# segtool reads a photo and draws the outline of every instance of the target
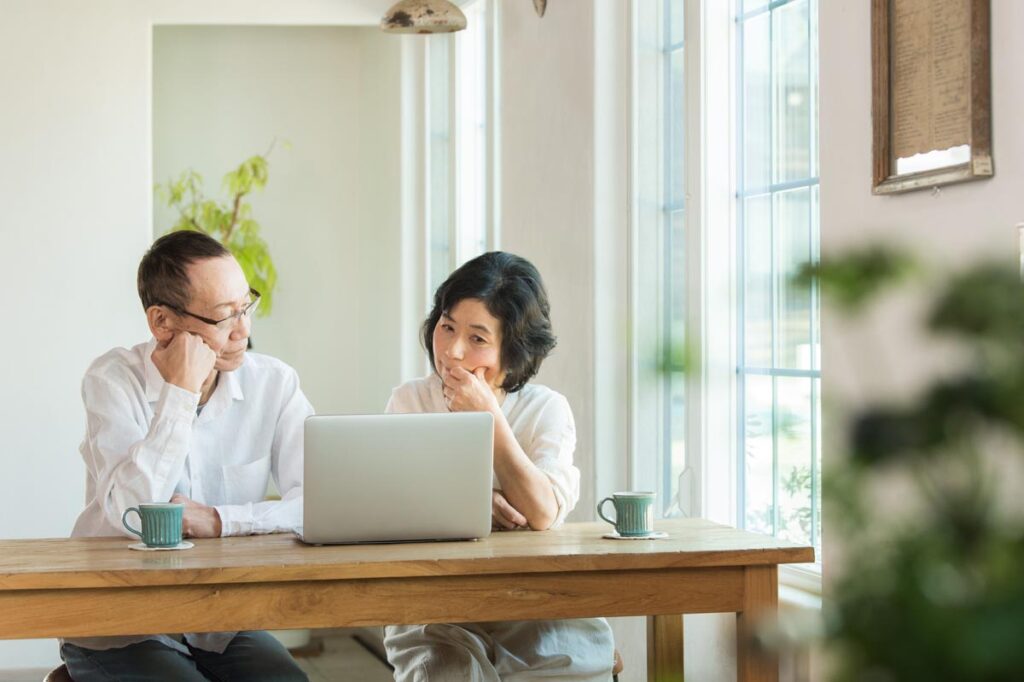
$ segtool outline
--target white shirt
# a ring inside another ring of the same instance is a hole
[[[220,373],[215,390],[197,417],[199,395],[165,382],[150,357],[157,344],[153,341],[130,348],[113,349],[93,362],[82,381],[82,395],[87,417],[86,434],[80,448],[87,469],[86,506],[73,528],[72,537],[129,535],[120,521],[124,510],[139,503],[168,501],[175,492],[218,510],[224,536],[290,531],[302,525],[303,430],[305,418],[314,412],[301,390],[295,370],[272,357],[247,352],[242,365],[234,371]],[[221,652],[235,633],[217,633],[185,636],[186,641],[202,649]],[[77,639],[67,641],[86,648],[104,649],[152,638],[142,637]],[[271,474],[281,494],[281,501],[264,501]],[[185,649],[176,641],[160,635],[157,639]]]
[[[565,397],[549,388],[536,384],[527,384],[518,392],[507,394],[501,407],[517,441],[531,461],[550,479],[558,505],[558,512],[552,527],[560,525],[579,500],[580,472],[573,464],[573,455],[576,444],[575,426],[571,409]],[[394,389],[385,409],[388,413],[440,413],[447,412],[441,379],[433,373],[425,377],[407,382]],[[494,489],[501,490],[500,481],[494,475]]]
[[[438,678],[478,681],[546,676],[552,679],[592,682],[610,679],[614,647],[611,629],[604,618],[585,619],[392,626],[385,627],[385,647],[397,681],[419,679],[425,670],[436,671]],[[519,391],[506,396],[501,407],[517,441],[529,458],[550,479],[558,505],[558,513],[553,526],[561,524],[579,499],[580,471],[572,464],[576,441],[574,421],[568,402],[561,394],[541,385],[528,384]],[[385,411],[401,413],[446,412],[441,379],[435,374],[408,382],[393,390]],[[495,475],[495,489],[500,488]]]

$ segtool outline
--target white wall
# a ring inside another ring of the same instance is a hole
[[[1014,263],[1017,256],[1017,235],[1014,225],[1024,220],[1021,190],[1024,185],[1024,82],[1019,75],[1024,67],[1024,4],[1014,0],[992,0],[991,38],[993,127],[995,175],[992,179],[947,186],[935,193],[925,191],[889,196],[871,195],[872,164],[870,18],[869,4],[860,0],[820,0],[820,31],[821,245],[825,255],[870,242],[895,241],[908,247],[916,256],[934,264],[941,271],[954,271],[981,257],[998,257]],[[927,292],[895,296],[863,320],[845,320],[826,307],[822,316],[823,361],[824,436],[833,446],[824,449],[824,469],[841,454],[834,445],[841,435],[843,414],[865,401],[906,395],[941,368],[950,356],[918,332]],[[827,525],[824,539],[826,577],[830,574],[832,556]]]
[[[825,256],[867,243],[895,240],[942,272],[959,270],[978,258],[998,257],[1013,263],[1017,256],[1017,235],[1013,225],[1024,220],[1021,190],[1024,185],[1024,83],[1020,75],[1024,65],[1024,4],[1016,0],[992,0],[991,42],[993,126],[995,176],[991,179],[943,187],[937,194],[928,190],[891,196],[871,195],[872,160],[870,18],[869,3],[858,0],[820,0],[820,32],[821,246]],[[906,396],[940,370],[950,356],[918,331],[929,292],[918,290],[887,298],[864,319],[846,320],[826,305],[822,315],[824,428],[823,469],[840,460],[845,415],[865,402]],[[824,536],[824,576],[827,585],[839,562],[842,539],[830,534],[827,514]]]
[[[84,423],[78,391],[80,379],[89,361],[114,345],[127,345],[146,335],[134,288],[134,272],[139,258],[152,239],[151,39],[153,23],[339,25],[374,24],[387,0],[298,0],[287,3],[264,0],[184,1],[170,3],[157,0],[4,0],[0,25],[0,129],[5,131],[0,151],[0,228],[4,260],[0,280],[5,302],[5,320],[0,337],[0,376],[6,389],[0,399],[0,441],[3,445],[4,491],[0,507],[0,538],[66,536],[83,503],[84,472],[77,450]],[[0,668],[39,666],[57,660],[53,642],[0,642]],[[366,371],[378,371],[373,360]],[[385,123],[375,120],[374,131]]]
[[[530,259],[540,270],[548,289],[558,346],[542,368],[538,380],[567,395],[575,416],[578,439],[575,461],[582,473],[580,501],[569,520],[593,520],[596,500],[629,484],[627,367],[629,250],[627,141],[628,105],[628,4],[615,0],[551,4],[540,20],[529,3],[500,2],[501,160],[501,247]],[[646,679],[645,618],[612,618],[617,645],[627,664],[622,681]]]
[[[1024,4],[1013,0],[992,0],[991,60],[992,64],[992,133],[996,175],[990,179],[944,186],[934,195],[931,190],[885,197],[871,196],[870,19],[868,4],[857,0],[821,1],[820,6],[821,249],[824,254],[837,253],[856,245],[879,241],[895,241],[908,247],[915,255],[950,269],[983,255],[996,255],[1013,261],[1017,256],[1017,234],[1013,224],[1024,220],[1019,188],[1024,184],[1024,127],[1021,123],[1024,106],[1024,85],[1019,74],[1024,66],[1024,47],[1019,39],[1024,29]],[[894,305],[876,324],[860,325],[853,331],[825,310],[823,337],[824,395],[836,398],[867,398],[895,389],[904,392],[933,370],[930,354],[918,352],[919,337],[910,332],[916,321],[901,314],[909,309]],[[858,347],[873,347],[871,363],[858,363],[851,350]]]
[[[538,268],[548,289],[558,347],[545,362],[537,380],[567,395],[576,419],[578,442],[575,458],[584,475],[580,500],[571,519],[593,519],[594,315],[594,98],[593,3],[551,4],[543,19],[538,18],[529,2],[500,4],[502,155],[500,173],[502,248],[527,258]]]
[[[260,223],[278,269],[279,282],[271,316],[257,319],[253,331],[254,349],[283,359],[298,369],[305,392],[320,413],[380,411],[399,377],[399,204],[394,199],[400,167],[399,129],[400,41],[373,28],[164,26],[154,29],[154,177],[161,183],[190,167],[204,175],[207,196],[224,197],[220,177],[250,155],[264,152],[275,138],[267,189],[252,195],[253,215]],[[176,220],[176,212],[158,204],[155,225],[159,235]]]

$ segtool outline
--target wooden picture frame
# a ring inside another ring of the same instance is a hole
[[[872,0],[873,152],[873,194],[890,194],[991,177],[993,173],[991,123],[990,0]],[[946,125],[960,132],[952,135],[959,141],[965,136],[970,155],[954,165],[897,173],[896,147],[908,148],[907,138],[912,136],[931,141],[937,126]],[[941,65],[935,50],[900,50],[900,69],[929,69],[931,90],[923,94],[913,88],[920,88],[922,82],[905,76],[901,82],[894,72],[895,45],[927,45],[938,44],[948,36],[940,22],[947,16],[963,18],[965,13],[968,26],[957,25],[956,39],[967,42],[967,55],[953,50],[942,57],[946,61]],[[938,84],[934,74],[941,72],[944,64],[951,64],[959,75]],[[941,98],[943,103],[956,102],[949,110],[936,113],[934,102]],[[895,93],[894,83],[913,83]],[[899,121],[894,107],[898,101],[901,107]],[[927,132],[918,124],[926,120]],[[910,31],[909,24],[924,30]],[[911,128],[897,126],[911,121]],[[900,23],[904,31],[914,35],[901,35]]]

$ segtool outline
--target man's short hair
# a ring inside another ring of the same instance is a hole
[[[144,310],[154,305],[163,305],[181,310],[187,307],[191,299],[191,289],[186,270],[194,262],[206,259],[229,256],[230,252],[218,241],[204,233],[190,230],[172,232],[159,238],[153,243],[140,262],[137,278],[138,291]]]
[[[555,347],[556,339],[552,331],[548,296],[539,272],[530,262],[523,258],[506,252],[497,251],[483,254],[465,263],[451,274],[435,293],[433,307],[421,329],[421,338],[430,359],[431,367],[436,367],[432,339],[434,329],[443,314],[448,314],[461,300],[478,298],[502,325],[501,364],[506,376],[501,388],[508,393],[518,392],[538,373],[542,362]]]

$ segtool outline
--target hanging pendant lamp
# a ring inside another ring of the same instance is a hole
[[[412,33],[417,34],[448,33],[463,30],[467,25],[466,17],[459,7],[448,0],[400,0],[388,9],[380,23],[381,30],[391,33]]]

